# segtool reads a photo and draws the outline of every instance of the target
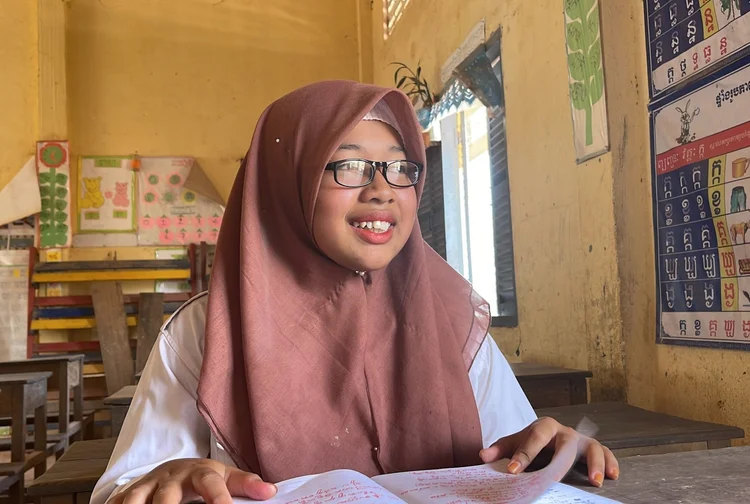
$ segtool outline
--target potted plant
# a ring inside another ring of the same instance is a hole
[[[439,96],[432,93],[427,82],[422,75],[422,68],[418,62],[416,72],[410,69],[406,64],[399,62],[394,62],[390,64],[397,66],[394,76],[394,83],[396,88],[400,89],[411,99],[416,111],[419,122],[425,132],[429,129],[432,118],[432,106],[439,100]]]

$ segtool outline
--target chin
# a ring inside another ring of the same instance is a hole
[[[353,268],[356,271],[374,271],[378,270],[383,269],[389,265],[393,258],[389,256],[390,257],[376,258],[366,258],[368,259],[359,258],[351,262],[357,266]]]

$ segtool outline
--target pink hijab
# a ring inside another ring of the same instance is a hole
[[[489,326],[489,308],[465,280],[424,243],[417,221],[405,247],[388,266],[363,278],[333,262],[316,247],[312,234],[313,213],[324,167],[346,134],[382,100],[392,112],[409,158],[425,164],[425,152],[420,129],[411,103],[401,91],[351,82],[329,81],[306,86],[272,103],[260,117],[251,146],[237,176],[225,212],[210,283],[204,357],[198,391],[198,407],[217,438],[238,466],[271,482],[341,468],[353,469],[368,475],[480,463],[481,433],[476,404],[467,372]],[[415,190],[420,198],[424,183],[424,176]]]

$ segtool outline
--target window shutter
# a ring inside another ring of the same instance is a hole
[[[426,181],[418,213],[418,218],[423,238],[442,258],[446,259],[446,249],[445,226],[443,191],[442,154],[439,144],[426,148],[427,160]]]
[[[515,277],[512,228],[505,123],[505,110],[497,107],[494,111],[494,117],[490,117],[488,121],[488,134],[492,192],[492,201],[494,217],[493,221],[498,298],[498,313],[493,315],[493,326],[513,327],[518,325],[517,304],[515,289]]]

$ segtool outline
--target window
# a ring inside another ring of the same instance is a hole
[[[401,17],[406,7],[410,2],[410,0],[383,0],[383,15],[384,39],[387,39],[392,32],[395,26]]]
[[[439,147],[433,146],[427,149],[429,173],[419,212],[420,225],[425,239],[455,269],[473,284],[475,290],[490,303],[494,326],[514,326],[518,324],[506,143],[504,102],[500,83],[499,54],[499,36],[493,36],[486,47],[472,57],[473,71],[481,72],[481,89],[477,89],[477,95],[456,80],[448,86],[441,102],[433,111],[435,133],[441,140]],[[493,101],[489,108],[484,104]]]

